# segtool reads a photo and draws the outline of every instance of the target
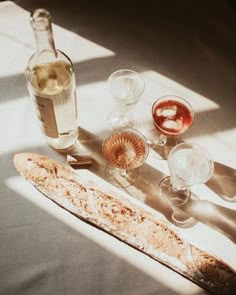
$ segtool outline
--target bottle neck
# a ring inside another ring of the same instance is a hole
[[[55,57],[57,57],[57,53],[54,42],[53,37],[51,19],[50,13],[47,11],[43,9],[37,9],[32,13],[31,18],[31,22],[35,37],[37,49],[37,53],[39,56],[42,52],[47,51],[48,53],[48,51],[52,52]]]
[[[51,30],[47,30],[41,31],[34,30],[35,37],[37,49],[37,54],[39,55],[44,51],[51,51],[55,56],[56,58],[57,54],[55,46],[53,39],[52,32]]]

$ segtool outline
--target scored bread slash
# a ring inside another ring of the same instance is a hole
[[[235,270],[218,258],[189,243],[178,234],[166,223],[162,222],[154,210],[142,204],[137,200],[134,202],[132,197],[118,193],[107,191],[101,188],[89,180],[86,181],[73,171],[71,167],[63,165],[54,160],[39,154],[29,153],[21,153],[15,155],[13,160],[15,166],[19,173],[35,186],[40,191],[50,199],[58,204],[78,217],[87,221],[155,259],[165,265],[176,271],[213,294],[223,294],[225,295],[236,294],[236,274]]]

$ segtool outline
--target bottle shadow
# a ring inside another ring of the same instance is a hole
[[[223,234],[236,244],[236,210],[231,209],[217,204],[207,200],[202,200],[194,193],[192,193],[190,200],[177,208],[171,207],[167,201],[159,195],[158,188],[159,182],[167,175],[160,171],[156,165],[154,167],[145,162],[139,169],[139,175],[137,181],[132,185],[121,190],[126,192],[133,197],[139,200],[160,213],[165,216],[167,220],[173,223],[172,215],[177,209],[179,216],[191,218],[192,222],[182,227],[192,227],[198,222],[200,222]],[[106,163],[102,153],[102,143],[106,134],[106,130],[99,134],[95,135],[80,127],[79,140],[90,152],[93,158],[92,163],[86,167],[88,169],[104,180],[107,181],[104,171],[105,171]],[[229,198],[231,202],[235,195],[235,189],[236,185],[235,181],[235,170],[219,163],[215,163],[216,168],[213,177],[206,185],[216,193],[220,197],[227,201]]]

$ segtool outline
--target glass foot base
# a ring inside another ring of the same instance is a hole
[[[138,176],[138,171],[137,169],[131,170],[126,170],[115,168],[109,165],[107,165],[105,169],[105,176],[107,181],[113,185],[117,187],[124,188],[129,186],[133,184],[136,180]]]
[[[163,178],[159,184],[159,191],[162,197],[172,206],[180,206],[184,204],[188,201],[191,194],[190,190],[188,188],[184,189],[178,190],[173,189],[171,183],[169,175],[168,177]]]
[[[179,207],[184,204],[189,200],[191,193],[189,189],[175,190],[171,187],[170,177],[166,177],[160,182],[159,187],[159,191],[162,198],[167,201],[167,202],[171,207],[173,210],[172,216],[171,214],[172,223],[177,226],[183,228],[191,227],[197,223],[197,221],[192,217],[182,211]]]
[[[159,160],[166,160],[172,148],[182,141],[180,139],[180,138],[175,136],[171,137],[168,137],[161,134],[154,128],[155,129],[151,129],[146,135],[146,137],[148,141],[149,146],[153,149],[154,153],[152,153],[152,157]]]
[[[175,210],[172,215],[171,217],[172,219],[172,223],[176,226],[182,228],[188,228],[194,226],[197,222],[197,220],[181,211],[182,212],[178,212],[178,210]]]
[[[107,124],[109,129],[115,130],[124,129],[128,128],[131,129],[135,127],[136,123],[131,117],[126,114],[122,114],[121,112],[117,111],[112,111],[114,112],[110,113],[107,119]]]

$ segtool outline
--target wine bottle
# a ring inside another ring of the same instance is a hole
[[[78,137],[78,121],[77,108],[76,85],[73,65],[69,57],[61,51],[55,48],[52,29],[51,15],[46,9],[37,9],[31,13],[30,18],[35,37],[37,50],[29,59],[25,74],[28,89],[34,105],[41,129],[49,146],[58,150],[67,148],[73,145],[76,141]]]

